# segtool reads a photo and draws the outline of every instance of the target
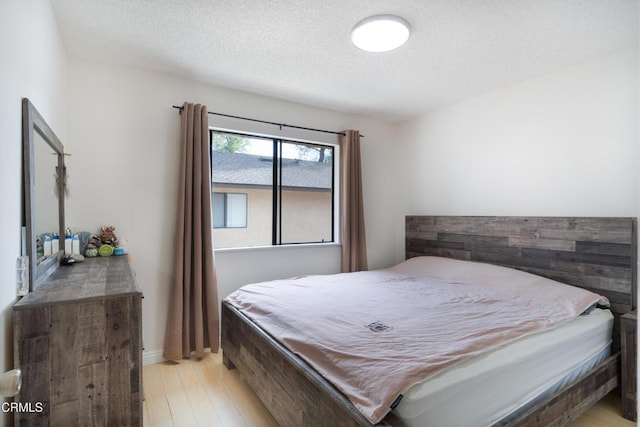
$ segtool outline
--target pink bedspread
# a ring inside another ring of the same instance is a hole
[[[473,271],[458,268],[457,273],[449,273],[457,264],[442,269],[441,259],[426,256],[425,260],[410,260],[389,270],[306,277],[247,285],[225,298],[272,336],[311,365],[347,397],[369,421],[375,424],[382,420],[398,397],[410,387],[462,361],[506,344],[521,337],[553,327],[578,315],[597,302],[606,303],[600,296],[584,290],[509,269],[506,275],[492,270],[487,274],[478,274],[480,283],[473,284]],[[435,264],[434,275],[424,273],[423,262]]]

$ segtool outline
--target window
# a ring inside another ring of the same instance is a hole
[[[212,206],[214,226],[214,244],[216,248],[261,246],[308,243],[335,242],[334,227],[335,202],[334,183],[335,179],[334,164],[337,148],[330,145],[215,131],[211,130],[212,150]]]
[[[212,207],[214,228],[243,228],[247,226],[247,194],[228,193],[214,192],[212,199]]]

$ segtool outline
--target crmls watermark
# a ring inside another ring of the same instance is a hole
[[[41,402],[3,402],[1,407],[3,413],[39,413],[43,412],[44,408],[44,404]]]

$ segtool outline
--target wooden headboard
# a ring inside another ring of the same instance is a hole
[[[612,305],[612,311],[619,316],[636,308],[637,271],[637,226],[635,218],[563,217],[492,217],[458,216],[406,216],[406,258],[429,255],[491,263],[515,268],[593,291],[607,297]]]

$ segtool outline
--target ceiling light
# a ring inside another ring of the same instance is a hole
[[[351,33],[351,38],[356,47],[369,52],[386,52],[397,48],[401,46],[408,40],[410,33],[410,27],[407,21],[397,16],[389,15],[377,15],[365,19],[359,22],[354,28]]]

